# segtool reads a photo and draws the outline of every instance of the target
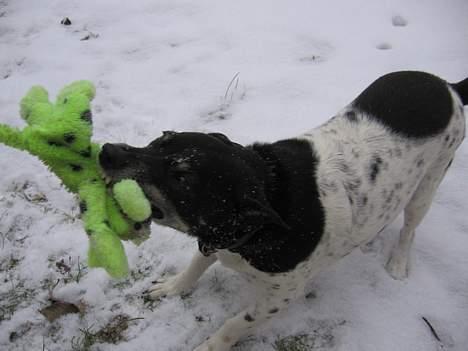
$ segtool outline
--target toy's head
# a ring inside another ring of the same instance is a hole
[[[65,147],[69,150],[85,155],[91,155],[92,116],[90,103],[95,94],[95,89],[91,82],[85,81],[78,81],[69,85],[61,91],[56,100],[56,104],[50,104],[47,91],[43,88],[39,86],[34,86],[22,100],[20,111],[22,117],[28,124],[35,137],[41,138],[51,146]]]

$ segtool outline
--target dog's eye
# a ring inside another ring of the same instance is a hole
[[[172,172],[171,176],[173,177],[171,178],[181,183],[182,183],[186,181],[187,180],[185,176],[184,172]]]
[[[182,188],[187,189],[194,185],[198,184],[197,180],[196,173],[192,171],[176,169],[174,169],[169,171],[169,177],[172,183],[173,184],[177,187],[182,186]]]
[[[179,171],[172,171],[171,174],[171,178],[176,181],[180,183],[183,183],[187,181],[187,172]]]

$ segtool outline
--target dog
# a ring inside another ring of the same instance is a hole
[[[156,223],[174,228],[197,239],[199,247],[190,264],[185,270],[152,286],[147,293],[153,298],[179,294],[190,289],[207,268],[218,260],[224,265],[244,274],[255,287],[257,298],[198,347],[194,351],[227,351],[242,337],[252,332],[255,327],[276,315],[305,292],[305,284],[319,272],[348,254],[354,249],[369,242],[403,211],[405,222],[385,268],[394,279],[405,279],[408,274],[411,248],[416,228],[428,211],[437,188],[451,164],[456,150],[465,137],[464,105],[468,105],[468,78],[456,84],[451,84],[431,74],[415,71],[401,71],[385,75],[376,80],[352,102],[326,123],[297,137],[275,142],[240,146],[221,133],[166,132],[147,146],[140,148],[122,144],[104,144],[98,160],[110,184],[125,178],[136,180],[152,204],[152,218]]]

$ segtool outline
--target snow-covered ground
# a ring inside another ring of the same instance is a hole
[[[268,141],[294,136],[325,121],[380,75],[394,70],[415,69],[432,72],[452,82],[468,76],[468,0],[411,0],[293,1],[145,0],[127,1],[105,0],[0,0],[0,122],[22,127],[17,104],[32,84],[43,84],[53,95],[64,85],[76,79],[91,79],[98,87],[94,104],[95,140],[145,145],[164,130],[220,131],[239,142]],[[39,161],[26,154],[0,146],[0,350],[125,350],[190,351],[218,328],[226,318],[234,315],[252,294],[242,277],[216,264],[202,278],[191,295],[148,303],[139,294],[164,273],[173,273],[185,266],[196,248],[194,241],[172,230],[153,226],[151,238],[139,247],[126,245],[132,271],[130,279],[114,282],[101,270],[86,270],[87,238],[78,219],[77,203]],[[383,268],[390,247],[397,239],[400,219],[381,234],[364,253],[358,250],[321,274],[310,285],[311,294],[236,346],[236,350],[296,350],[385,351],[468,350],[468,144],[464,142],[440,189],[432,209],[419,228],[414,247],[410,279],[404,282],[392,281]],[[50,324],[38,311],[49,304],[48,296],[80,306],[82,314],[68,314]],[[129,319],[113,339],[102,335],[116,315]],[[281,348],[290,339],[299,339],[309,347]],[[71,26],[59,24],[64,17],[70,17]],[[436,337],[422,317],[431,324],[440,341]]]

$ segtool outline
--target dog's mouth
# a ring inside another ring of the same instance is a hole
[[[151,208],[152,210],[152,218],[156,220],[160,220],[164,219],[165,216],[163,211],[158,207],[152,204]]]
[[[165,215],[163,210],[158,206],[151,202],[152,218],[156,220],[161,220],[165,218]],[[102,177],[108,189],[112,189],[114,185],[123,179],[116,179],[112,177],[105,173],[104,173],[103,177]],[[147,199],[148,197],[146,193]]]

